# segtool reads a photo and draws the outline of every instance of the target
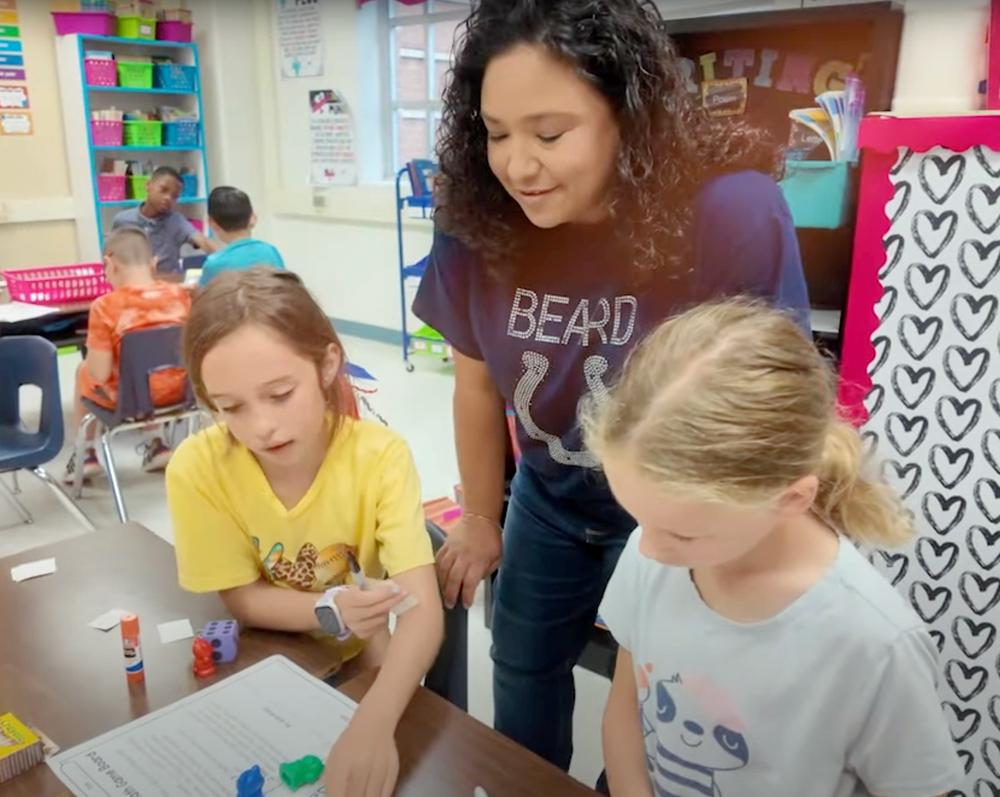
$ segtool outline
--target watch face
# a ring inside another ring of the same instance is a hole
[[[322,605],[315,608],[316,615],[322,630],[326,633],[337,637],[343,630],[338,619],[337,614],[332,607]]]

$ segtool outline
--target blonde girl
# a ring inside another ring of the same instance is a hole
[[[424,526],[420,486],[410,452],[400,436],[378,424],[354,419],[343,375],[344,351],[330,321],[294,274],[261,267],[219,275],[196,297],[184,332],[185,363],[200,400],[213,411],[220,423],[188,439],[176,452],[167,473],[167,493],[173,520],[180,585],[193,592],[217,592],[235,617],[249,626],[292,632],[313,632],[330,642],[332,662],[360,654],[382,670],[330,754],[324,778],[328,797],[388,797],[395,787],[399,763],[393,734],[402,712],[436,656],[443,634],[443,617],[430,542]],[[391,610],[401,611],[403,604],[416,606],[401,614],[390,638],[387,621]],[[369,589],[361,590],[362,578],[351,578],[356,563],[371,580]],[[392,583],[376,582],[386,574]]]
[[[582,408],[587,444],[601,461],[615,497],[638,521],[607,588],[600,613],[621,646],[604,721],[603,745],[611,794],[615,797],[861,797],[933,797],[951,791],[963,774],[936,693],[937,656],[927,630],[856,546],[892,546],[908,540],[912,526],[894,495],[863,472],[860,436],[835,415],[833,375],[820,354],[788,317],[752,304],[731,302],[702,306],[663,324],[632,354],[609,400]]]

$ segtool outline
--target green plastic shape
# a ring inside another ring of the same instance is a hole
[[[324,766],[323,762],[315,756],[310,755],[294,762],[282,763],[279,768],[279,773],[282,781],[290,790],[295,791],[303,786],[316,782],[323,774]]]

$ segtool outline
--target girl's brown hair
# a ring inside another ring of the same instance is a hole
[[[912,522],[889,487],[867,474],[859,432],[837,417],[834,374],[822,356],[788,316],[751,302],[730,301],[701,306],[664,323],[631,353],[621,378],[604,403],[590,398],[580,412],[587,443],[599,458],[610,451],[623,451],[662,487],[701,500],[754,504],[770,502],[800,477],[817,475],[820,488],[812,511],[826,523],[860,544],[887,547],[903,543],[912,535]]]
[[[291,272],[260,266],[245,270],[225,272],[214,278],[195,296],[183,336],[184,362],[198,399],[207,406],[212,406],[205,389],[202,372],[203,359],[222,339],[247,324],[255,324],[280,334],[295,351],[315,364],[322,385],[322,372],[331,344],[341,352],[341,371],[326,390],[327,402],[337,425],[345,415],[356,417],[357,410],[350,384],[345,375],[346,355],[332,323],[298,277]]]

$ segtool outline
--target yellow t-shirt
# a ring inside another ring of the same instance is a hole
[[[312,485],[295,507],[289,510],[279,501],[252,453],[233,439],[224,425],[215,425],[186,440],[174,453],[166,473],[167,497],[173,521],[179,581],[183,589],[195,592],[220,591],[244,586],[262,578],[279,586],[317,593],[350,580],[346,552],[353,551],[366,575],[373,578],[389,577],[435,562],[424,522],[420,484],[410,451],[400,435],[376,423],[345,418]]]

